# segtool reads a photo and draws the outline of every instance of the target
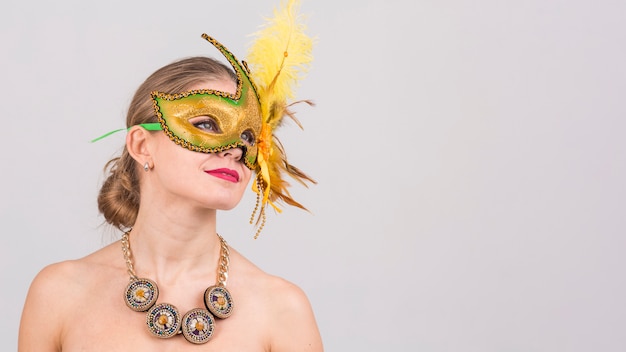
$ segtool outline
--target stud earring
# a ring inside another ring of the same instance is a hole
[[[148,172],[150,169],[149,163],[147,162],[145,162],[143,166],[144,170],[144,171]]]

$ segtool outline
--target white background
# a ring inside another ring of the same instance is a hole
[[[220,215],[219,230],[232,245],[268,272],[287,278],[303,288],[312,302],[327,351],[626,351],[625,211],[626,207],[626,103],[626,3],[620,0],[438,1],[331,1],[309,0],[302,5],[312,35],[318,36],[313,67],[297,96],[316,100],[316,108],[297,107],[304,131],[289,123],[279,132],[293,163],[314,176],[320,184],[309,189],[295,187],[293,193],[312,213],[287,208],[282,215],[271,215],[262,236],[256,241],[247,220],[255,202],[250,191],[236,211]],[[206,31],[243,60],[252,34],[276,5],[277,1],[62,1],[14,1],[4,4],[0,15],[1,170],[0,211],[0,300],[3,304],[0,335],[4,351],[15,350],[20,313],[30,281],[43,266],[58,261],[79,258],[119,237],[117,233],[103,226],[95,204],[104,165],[123,146],[123,133],[90,145],[89,139],[124,125],[126,108],[135,89],[154,70],[178,58],[195,55],[220,55],[199,36]],[[54,324],[54,318],[42,313],[41,324]],[[83,297],[97,305],[99,297]]]

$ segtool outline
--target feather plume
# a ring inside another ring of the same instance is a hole
[[[281,1],[280,5],[274,12],[274,17],[266,20],[265,25],[254,35],[255,39],[248,52],[247,59],[250,69],[250,76],[257,87],[263,118],[263,124],[259,142],[258,165],[257,169],[260,185],[253,184],[253,190],[262,196],[260,213],[257,222],[264,216],[265,207],[268,203],[278,211],[281,211],[274,203],[277,199],[289,205],[305,209],[302,205],[294,200],[288,191],[289,184],[283,177],[284,173],[306,186],[306,182],[316,183],[310,177],[297,168],[288,163],[285,152],[280,142],[274,134],[274,130],[280,126],[285,116],[291,117],[298,126],[302,127],[293,112],[289,110],[289,100],[294,99],[296,85],[305,75],[312,60],[313,39],[306,34],[302,16],[298,14],[299,0]],[[303,101],[311,105],[311,101]]]
[[[294,89],[298,81],[302,79],[308,70],[312,59],[312,53],[313,39],[304,32],[306,27],[302,21],[304,16],[297,14],[300,5],[298,0],[281,1],[281,6],[274,11],[274,18],[266,19],[265,25],[253,35],[256,39],[250,48],[247,56],[247,60],[251,67],[251,76],[260,90],[259,95],[265,98],[261,102],[268,123],[275,127],[279,124],[282,118],[282,111],[285,107],[286,100],[295,98]]]

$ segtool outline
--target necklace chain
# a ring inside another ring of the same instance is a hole
[[[126,265],[128,274],[129,274],[132,280],[137,280],[137,277],[134,268],[132,260],[132,253],[130,249],[129,234],[131,232],[126,232],[122,235],[121,242],[122,246],[122,250]]]
[[[220,287],[225,287],[228,278],[229,262],[229,249],[225,240],[218,234],[217,235],[220,241],[220,258],[218,266],[217,283]],[[122,250],[126,265],[128,274],[130,275],[130,280],[137,280],[138,278],[134,269],[132,251],[131,252],[129,237],[130,231],[123,233],[121,240]]]
[[[220,240],[221,245],[220,254],[220,261],[218,267],[217,284],[222,287],[226,287],[226,282],[228,278],[229,264],[229,249],[227,244],[225,240],[218,234],[217,235]]]

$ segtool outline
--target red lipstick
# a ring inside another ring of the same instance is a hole
[[[216,177],[222,179],[235,183],[239,181],[239,175],[237,171],[225,168],[218,168],[220,169],[207,170],[205,171],[206,173]]]

